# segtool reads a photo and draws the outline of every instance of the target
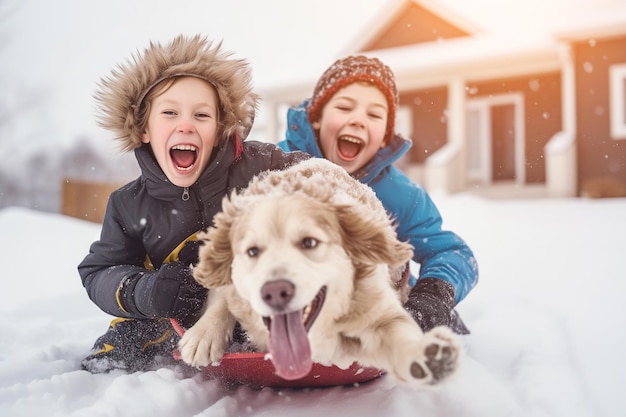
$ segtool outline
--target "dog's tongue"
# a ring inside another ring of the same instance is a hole
[[[293,380],[301,378],[307,375],[312,369],[312,363],[311,352],[306,330],[303,324],[302,317],[302,310],[284,314],[278,314],[271,317],[270,334],[270,344],[269,348],[273,364],[276,370],[277,375],[287,380]]]

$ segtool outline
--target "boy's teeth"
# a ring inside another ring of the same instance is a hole
[[[359,144],[362,142],[360,140],[347,136],[342,136],[338,139],[342,140],[347,141],[354,143]]]
[[[187,151],[195,151],[197,150],[195,146],[191,145],[177,145],[173,147],[173,149]]]

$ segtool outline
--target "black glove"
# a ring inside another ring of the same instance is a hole
[[[194,265],[198,263],[199,259],[198,255],[200,247],[205,243],[201,240],[189,240],[180,250],[178,254],[178,260],[183,263],[187,265],[193,264]]]
[[[199,315],[200,311],[206,300],[207,294],[207,289],[198,284],[193,277],[191,269],[188,265],[181,262],[163,264],[159,270],[135,275],[124,284],[120,293],[120,299],[125,309],[130,313],[145,317],[154,317],[175,318],[183,322],[187,322],[193,317]]]
[[[456,313],[453,309],[455,304],[455,291],[452,285],[445,280],[433,278],[424,278],[417,280],[416,284],[411,290],[409,294],[408,299],[404,306],[425,333],[438,325],[444,325],[452,328],[453,331],[461,334],[465,334],[469,333],[467,329]]]

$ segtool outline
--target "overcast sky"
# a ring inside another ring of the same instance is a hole
[[[220,1],[206,0],[166,1],[144,0],[127,1],[123,0],[92,1],[72,0],[0,0],[0,13],[4,15],[0,30],[0,54],[2,81],[0,86],[10,95],[19,95],[25,91],[42,90],[47,94],[46,111],[52,111],[53,116],[37,122],[52,125],[48,132],[61,129],[55,140],[73,140],[77,134],[104,134],[94,124],[92,95],[97,80],[108,73],[116,63],[124,60],[133,52],[146,46],[150,40],[167,41],[180,33],[194,34],[201,33],[213,39],[223,40],[225,49],[233,51],[237,57],[245,58],[252,64],[255,86],[261,87],[285,80],[301,80],[308,74],[315,76],[323,71],[351,40],[388,0],[326,0],[304,1],[280,0],[238,0]],[[35,128],[27,123],[19,129]]]

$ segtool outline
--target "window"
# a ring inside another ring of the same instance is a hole
[[[611,135],[613,139],[626,139],[626,64],[618,64],[610,67],[609,71],[610,109]]]

